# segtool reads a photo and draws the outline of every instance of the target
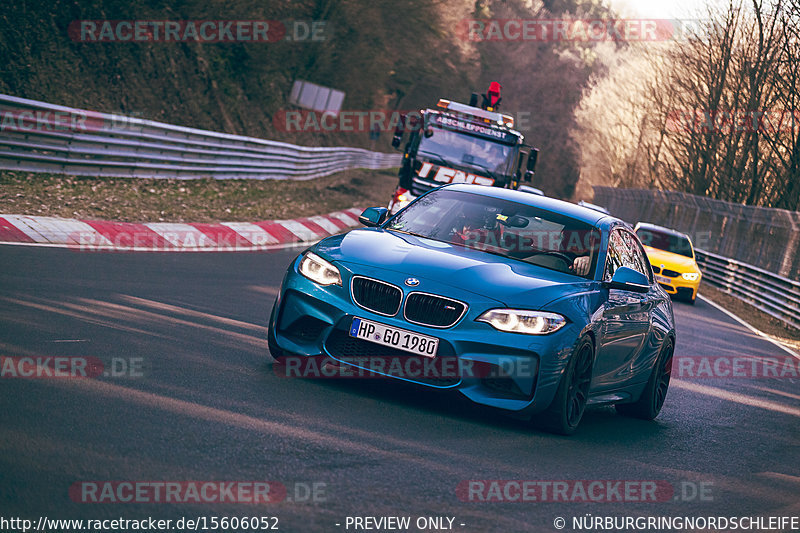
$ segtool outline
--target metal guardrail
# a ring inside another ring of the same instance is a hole
[[[703,274],[703,282],[708,283],[742,300],[773,317],[800,330],[800,283],[754,266],[702,250],[696,249],[697,262]]]
[[[600,186],[594,186],[594,202],[604,206],[614,215],[634,224],[639,221],[655,223],[687,233],[693,238],[698,264],[704,276],[703,281],[724,291],[788,325],[800,330],[800,281],[796,281],[800,271],[800,212],[736,204],[715,199],[681,192],[643,189],[623,189]]]
[[[178,126],[138,118],[88,111],[0,94],[0,168],[4,169],[91,176],[195,179],[200,178],[232,179],[237,178],[264,179],[309,179],[355,168],[381,169],[401,166],[400,155],[343,147],[306,147],[280,142]]]

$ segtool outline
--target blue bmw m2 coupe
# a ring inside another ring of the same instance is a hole
[[[587,405],[614,404],[621,414],[653,420],[662,408],[669,387],[676,329],[670,299],[656,281],[641,243],[627,224],[602,212],[550,198],[507,189],[455,184],[430,191],[390,218],[384,208],[367,208],[359,219],[367,227],[327,238],[300,254],[289,266],[270,318],[268,341],[270,352],[279,365],[299,365],[312,359],[346,375],[405,380],[426,387],[456,390],[474,402],[527,418],[556,433],[571,434],[578,426]]]

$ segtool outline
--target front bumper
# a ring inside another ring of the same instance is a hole
[[[299,274],[297,259],[290,267],[280,291],[269,327],[270,344],[289,356],[330,358],[339,364],[368,371],[369,376],[410,382],[427,387],[456,390],[476,403],[528,415],[541,411],[551,403],[570,354],[579,335],[579,327],[571,323],[551,335],[535,336],[501,332],[475,319],[487,309],[502,307],[500,303],[454,287],[435,286],[418,275],[430,292],[467,303],[469,307],[463,317],[451,328],[427,327],[404,320],[402,309],[396,316],[383,316],[358,306],[352,300],[349,287],[352,274],[347,265],[339,263],[343,285],[322,287]],[[393,327],[441,339],[435,361],[393,348],[350,337],[348,331],[355,316]],[[375,271],[359,265],[358,274],[391,283],[404,290],[403,301],[411,290],[403,286],[404,274],[385,270]],[[403,369],[399,373],[389,370],[392,364]]]
[[[673,296],[677,296],[689,299],[695,299],[697,295],[702,276],[694,281],[687,281],[680,276],[673,278],[668,278],[670,283],[666,283],[659,280],[659,285],[669,294]]]

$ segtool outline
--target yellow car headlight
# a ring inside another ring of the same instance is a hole
[[[699,273],[682,273],[682,278],[687,281],[695,281],[699,279],[700,275]]]

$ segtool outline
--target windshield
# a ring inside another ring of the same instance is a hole
[[[662,232],[656,230],[640,228],[636,232],[642,243],[647,246],[692,258],[694,257],[691,244],[688,238],[678,235],[670,233]]]
[[[509,175],[513,158],[514,147],[478,137],[468,134],[431,126],[433,133],[431,137],[422,136],[418,150],[419,156],[432,155],[437,156],[454,165],[463,165],[501,175]]]
[[[600,239],[600,230],[591,225],[561,214],[507,200],[445,189],[434,191],[420,198],[388,222],[386,228],[482,251],[591,279],[595,270]],[[581,263],[585,266],[581,268],[575,266]]]

